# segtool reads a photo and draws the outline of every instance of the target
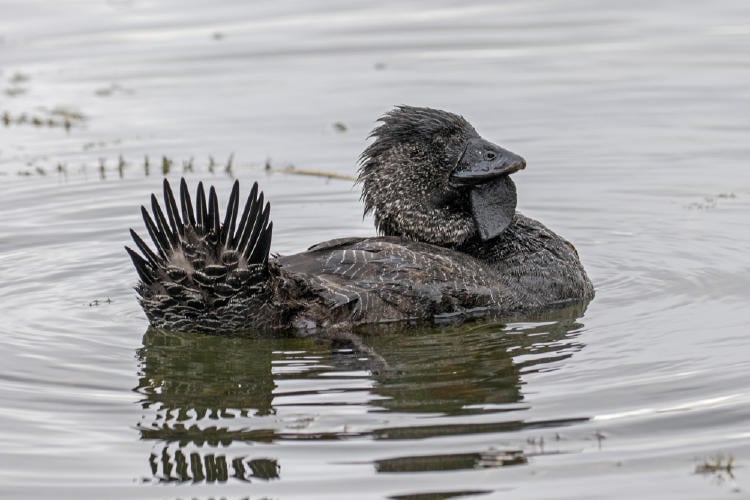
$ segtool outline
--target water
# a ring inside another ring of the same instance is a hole
[[[0,126],[2,324],[0,328],[0,496],[44,498],[326,498],[484,495],[495,498],[740,498],[748,495],[750,393],[747,388],[750,218],[747,133],[750,128],[750,7],[740,0],[635,2],[388,2],[192,2],[3,0],[0,4],[0,109],[9,124]],[[582,318],[564,314],[518,323],[477,323],[371,336],[365,341],[393,371],[373,372],[374,360],[312,339],[220,338],[150,332],[132,290],[137,278],[123,250],[130,226],[142,230],[138,209],[161,186],[163,154],[174,160],[167,177],[176,182],[193,158],[188,182],[210,181],[226,200],[234,175],[246,188],[257,178],[273,204],[274,252],[290,253],[331,237],[373,234],[371,218],[362,219],[358,191],[349,181],[267,172],[264,163],[352,175],[375,118],[399,103],[431,106],[463,113],[484,136],[524,155],[530,167],[516,176],[520,209],[575,242],[598,293]],[[704,468],[731,456],[735,467]],[[223,167],[233,153],[231,176]]]

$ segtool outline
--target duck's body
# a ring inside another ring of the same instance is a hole
[[[403,186],[377,184],[379,172],[397,164],[425,156],[426,146],[418,142],[410,151],[407,142],[383,145],[383,129],[410,111],[412,121],[432,118],[452,120],[468,130],[462,118],[444,112],[403,107],[385,117],[376,142],[366,151],[361,175],[367,207],[375,210],[377,226],[388,236],[371,238],[344,238],[321,243],[300,254],[269,259],[272,224],[268,222],[269,206],[263,207],[263,196],[254,186],[243,214],[239,216],[238,184],[232,191],[224,223],[220,224],[215,192],[212,187],[208,199],[200,185],[194,211],[184,180],[181,186],[180,210],[166,180],[165,197],[166,217],[152,197],[153,220],[144,209],[147,228],[158,249],[153,253],[134,232],[134,238],[144,257],[129,250],[142,280],[137,289],[150,322],[156,328],[228,334],[249,329],[311,331],[373,323],[496,314],[505,315],[532,312],[587,302],[595,293],[572,245],[533,219],[514,213],[516,190],[506,175],[526,165],[518,156],[490,166],[465,159],[471,153],[465,145],[444,179],[463,181],[440,189],[421,186],[419,172],[410,171]],[[411,185],[431,202],[425,203],[403,191]],[[435,170],[426,173],[421,184],[435,182]],[[509,153],[492,145],[499,154]]]
[[[279,273],[309,288],[317,300],[305,303],[313,307],[303,307],[295,317],[294,323],[298,328],[425,319],[429,318],[473,316],[494,313],[505,315],[570,305],[593,296],[593,288],[578,262],[577,253],[571,245],[538,222],[518,214],[502,239],[498,238],[489,245],[478,241],[472,242],[460,251],[395,237],[365,238],[334,240],[316,245],[306,252],[277,259]]]

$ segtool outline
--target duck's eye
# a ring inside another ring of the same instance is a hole
[[[491,151],[487,151],[485,154],[485,159],[490,161],[495,159],[497,155],[496,154],[496,153]]]

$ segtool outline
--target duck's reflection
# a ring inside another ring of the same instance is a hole
[[[273,410],[271,405],[274,386],[271,370],[273,343],[263,338],[225,338],[205,335],[172,333],[149,329],[143,337],[143,346],[138,352],[142,371],[137,391],[144,395],[143,403],[144,409],[155,405],[166,414],[167,419],[177,421],[230,418],[227,410],[239,410],[242,415],[269,415]]]
[[[224,482],[231,478],[245,481],[255,479],[273,479],[279,477],[279,467],[276,460],[263,457],[227,456],[216,451],[219,446],[228,446],[235,440],[269,441],[274,436],[266,430],[245,430],[232,424],[233,420],[271,415],[274,383],[271,373],[272,345],[263,339],[241,338],[225,338],[188,334],[176,334],[149,329],[144,336],[142,348],[138,350],[141,372],[137,391],[143,395],[141,403],[146,413],[138,428],[142,439],[154,440],[158,443],[148,460],[154,480],[172,482]]]
[[[209,483],[224,482],[233,479],[247,482],[253,479],[274,480],[279,477],[280,467],[276,460],[260,458],[251,459],[241,456],[228,458],[223,454],[191,452],[187,455],[179,448],[172,451],[169,447],[163,446],[160,454],[152,453],[149,458],[149,463],[153,478],[161,482],[205,482]]]
[[[483,323],[396,332],[365,332],[364,343],[372,349],[369,355],[313,338],[222,337],[148,330],[138,353],[141,370],[137,391],[142,395],[143,419],[137,427],[143,440],[153,440],[156,445],[148,461],[155,481],[223,482],[233,478],[238,480],[273,479],[280,477],[282,468],[273,457],[231,453],[237,444],[270,443],[280,439],[344,439],[353,433],[340,425],[352,405],[362,405],[373,417],[369,425],[360,418],[357,434],[380,439],[416,439],[430,436],[505,431],[524,427],[522,376],[569,356],[583,346],[575,339],[582,325],[575,320],[580,311],[562,311],[533,323]],[[415,412],[443,415],[440,425],[414,425],[412,418],[398,418]],[[464,416],[479,413],[498,413],[491,423],[473,424]],[[391,412],[393,425],[383,428],[378,412]],[[312,428],[306,427],[305,411],[317,422]],[[384,370],[373,371],[374,357]]]

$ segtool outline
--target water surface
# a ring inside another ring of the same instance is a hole
[[[0,22],[0,196],[1,353],[0,493],[3,497],[68,498],[324,498],[486,495],[507,498],[737,498],[747,495],[750,457],[747,312],[750,284],[750,178],[747,174],[750,124],[750,7],[740,0],[634,2],[404,2],[195,2],[2,0]],[[213,183],[224,201],[236,176],[246,189],[257,179],[273,204],[274,252],[291,253],[330,237],[374,234],[371,218],[362,219],[359,192],[349,181],[279,173],[287,165],[351,176],[377,116],[401,102],[461,112],[486,137],[526,156],[529,167],[516,176],[520,208],[574,242],[598,292],[583,316],[570,311],[522,322],[493,321],[386,332],[366,337],[370,357],[311,338],[221,338],[150,331],[132,289],[137,279],[123,248],[130,227],[142,229],[138,208],[166,177]],[[731,457],[736,467],[703,468]]]

